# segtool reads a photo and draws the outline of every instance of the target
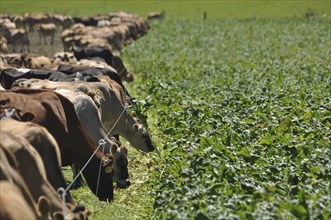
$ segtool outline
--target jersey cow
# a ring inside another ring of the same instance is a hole
[[[52,135],[43,127],[35,123],[31,122],[27,122],[17,121],[18,120],[25,120],[20,117],[20,110],[12,111],[16,109],[11,109],[11,115],[7,115],[1,119],[1,124],[2,126],[0,130],[11,134],[25,138],[29,143],[39,154],[43,162],[45,169],[48,181],[56,190],[61,187],[63,188],[67,188],[66,182],[61,170],[61,157],[59,148],[57,143]],[[70,192],[67,193],[66,201],[73,203],[73,201],[71,197]],[[6,112],[7,109],[3,109],[3,113]],[[17,119],[17,120],[10,119],[12,118]]]
[[[126,110],[122,99],[118,96],[123,92],[117,92],[108,85],[102,82],[52,82],[47,80],[29,79],[28,80],[20,79],[15,85],[38,89],[52,89],[61,88],[68,89],[72,91],[79,91],[83,92],[90,91],[95,91],[97,90],[101,92],[102,96],[100,100],[100,109],[101,117],[103,124],[107,130],[111,131],[111,135],[119,134],[120,135],[129,141],[132,146],[139,150],[146,152],[150,152],[155,149],[152,143],[151,138],[142,125],[136,122],[135,118]],[[121,87],[119,86],[113,88],[121,89]]]
[[[55,138],[60,148],[62,160],[62,166],[75,164],[77,167],[81,167],[91,158],[83,173],[89,187],[93,193],[97,195],[100,200],[113,200],[113,194],[112,173],[106,172],[109,165],[112,161],[110,157],[103,154],[96,146],[88,135],[86,131],[82,126],[78,118],[73,105],[68,99],[57,93],[45,90],[19,89],[15,91],[0,91],[0,105],[4,108],[11,108],[22,109],[21,113],[22,117],[32,117],[31,121],[39,124],[45,127]],[[101,167],[100,178],[98,183],[98,171],[101,162],[105,165]],[[95,155],[91,157],[95,150]]]
[[[2,219],[17,219],[14,216],[22,216],[18,219],[30,219],[27,215],[27,213],[32,212],[35,217],[31,219],[48,219],[50,215],[54,219],[63,219],[62,208],[62,204],[54,189],[50,185],[45,177],[44,168],[38,153],[28,143],[25,139],[11,134],[1,130],[0,137],[1,137],[0,152],[1,159],[0,164],[0,182],[4,180],[9,182],[21,190],[21,194],[14,190],[14,194],[10,194],[11,200],[5,197],[0,200],[0,203],[5,202],[24,202],[29,207],[20,207],[15,210],[11,209],[11,204],[5,203],[0,206],[0,214],[9,218],[0,218]],[[87,218],[90,213],[85,211],[85,207],[81,206],[74,206],[73,204],[67,203],[67,214],[65,219],[72,220],[83,220]],[[21,197],[13,201],[15,195]],[[8,194],[9,192],[4,193]]]
[[[32,216],[34,217],[30,219],[42,219],[38,217],[41,212],[43,216],[48,215],[49,208],[45,209],[38,213],[38,207],[33,198],[27,186],[22,178],[18,172],[18,162],[10,151],[3,146],[3,139],[0,144],[0,183],[9,182],[14,187],[7,190],[15,190],[10,194],[1,192],[4,190],[1,184],[0,191],[1,189],[0,198],[0,219],[27,219]],[[13,199],[12,200],[13,195],[19,197],[15,202],[16,202],[15,206],[12,205]],[[17,201],[23,205],[18,209],[17,208]],[[8,201],[10,198],[6,198],[9,196],[11,197],[10,201]],[[0,133],[0,135],[6,135],[1,133]],[[16,191],[18,187],[19,191]]]
[[[38,214],[37,213],[35,209],[31,208],[26,200],[22,191],[17,186],[13,184],[9,181],[0,181],[0,219],[37,219]],[[31,204],[34,204],[31,202],[30,200]]]
[[[130,184],[129,176],[127,166],[128,166],[127,153],[127,147],[118,147],[116,143],[109,137],[105,128],[101,121],[101,117],[97,107],[91,97],[82,92],[74,92],[70,90],[57,88],[55,92],[59,93],[69,99],[73,104],[78,117],[80,121],[96,145],[98,144],[100,140],[104,140],[105,144],[103,147],[103,152],[107,153],[111,152],[113,157],[112,169],[114,174],[114,180],[119,188],[127,188]],[[74,176],[77,174],[75,172]]]

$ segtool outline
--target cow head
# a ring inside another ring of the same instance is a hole
[[[91,211],[87,210],[84,205],[74,205],[66,202],[67,214],[64,218],[62,211],[57,211],[53,213],[52,218],[52,219],[57,220],[64,220],[62,219],[71,220],[87,220],[90,215],[92,214]]]
[[[112,147],[111,151],[113,156],[113,160],[112,169],[114,173],[113,181],[116,182],[118,188],[125,188],[129,187],[131,183],[129,179],[128,166],[128,162],[127,155],[128,151],[127,147],[124,146],[118,147],[115,143]]]
[[[121,58],[117,56],[114,55],[113,60],[114,62],[113,66],[116,70],[121,78],[122,79],[128,82],[132,82],[134,79],[132,73],[128,72],[128,71],[124,65],[124,64]]]
[[[143,125],[136,122],[133,126],[135,133],[133,134],[135,138],[134,137],[134,142],[136,143],[132,143],[134,147],[145,152],[150,152],[155,150],[155,148],[152,142],[149,132],[145,129]]]
[[[112,163],[113,161],[111,157],[105,158],[105,155],[103,155],[101,159],[100,155],[101,151],[98,151],[99,156],[96,156],[91,159],[88,165],[82,171],[84,177],[88,186],[91,190],[98,198],[101,201],[105,201],[110,202],[114,199],[113,194],[113,180]],[[100,172],[96,172],[100,167],[100,158],[103,166],[101,168]]]

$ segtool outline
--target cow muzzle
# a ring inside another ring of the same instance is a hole
[[[116,181],[117,187],[122,189],[127,188],[131,185],[131,183],[129,179],[124,179],[126,180],[118,180]]]

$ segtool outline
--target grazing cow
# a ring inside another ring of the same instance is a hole
[[[66,89],[61,89],[59,88],[54,91],[59,93],[70,100],[73,104],[78,117],[80,121],[96,145],[100,140],[104,140],[106,144],[104,146],[103,152],[106,153],[112,152],[113,156],[113,164],[114,182],[116,182],[118,187],[125,188],[129,186],[130,184],[129,176],[127,166],[128,165],[126,156],[127,156],[127,148],[118,148],[116,143],[110,138],[108,136],[107,132],[102,123],[100,113],[92,98],[84,93],[82,92],[74,92],[70,90]],[[100,99],[98,98],[92,97],[95,99]],[[89,91],[89,95],[92,93]],[[117,165],[121,164],[122,166]],[[127,162],[120,162],[125,161]]]
[[[162,12],[152,12],[148,14],[147,18],[148,20],[152,20],[163,19],[165,17],[165,13],[164,11]]]
[[[25,24],[28,25],[29,31],[29,32],[33,32],[34,30],[34,26],[40,23],[49,23],[51,21],[51,17],[46,13],[34,13],[32,14],[28,13],[24,15]]]
[[[31,208],[27,201],[25,200],[23,192],[19,189],[19,187],[13,184],[9,181],[0,181],[0,219],[37,219],[38,214],[37,213],[35,209]],[[31,201],[30,202],[33,204]]]
[[[29,39],[27,31],[26,31],[23,29],[11,29],[7,31],[5,31],[4,36],[8,42],[8,44],[11,44],[12,46],[12,51],[15,52],[15,48],[16,44],[21,44],[21,47],[20,52],[23,52],[24,45],[29,53]]]
[[[78,61],[82,59],[88,59],[92,58],[97,57],[104,59],[108,65],[113,66],[114,62],[113,59],[113,55],[109,48],[97,47],[82,47],[80,48],[76,48],[74,51],[74,55]]]
[[[73,81],[78,80],[77,77],[77,72],[73,72],[72,74],[51,70],[42,70],[20,69],[16,69],[8,68],[2,70],[0,76],[0,82],[5,89],[10,89],[14,81],[20,78],[33,78],[44,79],[48,79],[52,81]],[[87,81],[99,81],[96,77],[89,75],[84,75],[82,80]]]
[[[61,38],[63,46],[63,49],[65,52],[72,51],[74,50],[75,42],[73,37],[64,37],[66,38]]]
[[[37,203],[38,215],[43,219],[48,219],[49,215],[53,217],[58,216],[62,216],[62,203],[58,195],[48,182],[45,176],[45,170],[39,154],[34,149],[25,139],[11,134],[1,130],[0,135],[2,141],[0,145],[0,155],[2,151],[5,157],[1,156],[0,169],[0,180],[7,180],[14,183],[25,193],[24,198],[32,207]],[[81,206],[75,206],[71,203],[67,203],[67,214],[66,219],[86,219],[90,212],[85,212],[85,208]],[[10,161],[9,166],[7,161]]]
[[[128,72],[128,71],[124,65],[123,61],[122,60],[119,56],[114,55],[114,62],[113,66],[117,71],[118,75],[120,76],[122,80],[124,80],[128,82],[132,82],[134,79],[132,73]]]
[[[119,92],[114,89],[120,90],[122,88],[119,86],[113,85],[114,90],[112,89],[109,81],[108,84],[101,82],[53,82],[46,80],[31,79],[29,80],[22,79],[15,83],[18,86],[23,86],[29,88],[39,89],[41,88],[54,89],[61,88],[68,89],[72,91],[80,91],[86,93],[86,91],[94,91],[98,90],[101,91],[102,97],[100,100],[100,109],[102,121],[104,125],[107,130],[111,130],[111,135],[119,134],[129,141],[132,146],[139,150],[146,152],[154,151],[154,147],[150,137],[141,124],[138,124],[132,115],[125,110],[124,101],[119,94],[124,93],[123,91]],[[118,123],[115,122],[118,120]]]
[[[73,19],[75,24],[76,23],[81,23],[85,25],[86,26],[97,26],[99,20],[103,20],[108,18],[105,16],[90,16],[88,17],[74,17]]]
[[[43,127],[31,122],[27,122],[17,121],[17,120],[30,120],[27,118],[20,118],[20,110],[16,109],[9,109],[11,114],[12,115],[0,116],[1,120],[2,118],[1,124],[2,126],[0,130],[11,134],[25,138],[29,142],[32,147],[34,147],[41,157],[44,165],[48,181],[56,190],[61,187],[66,188],[67,186],[66,182],[61,170],[61,157],[59,148],[57,143],[52,135]],[[68,191],[66,201],[73,203],[73,201],[69,192]],[[8,109],[3,109],[3,113],[5,113]],[[7,119],[3,119],[3,118],[11,117]],[[11,118],[18,119],[16,120],[10,119]]]
[[[100,27],[111,26],[111,21],[107,19],[102,19],[104,20],[99,20],[97,24],[97,27]]]
[[[103,59],[98,58],[96,58],[91,59],[82,59],[72,66],[85,67],[102,68],[107,69],[113,72],[117,72],[114,68],[108,65]]]
[[[51,23],[46,23],[48,24],[37,24],[36,26],[39,36],[39,45],[41,45],[41,39],[44,38],[44,42],[46,46],[47,44],[46,37],[50,37],[51,41],[51,45],[55,44],[54,43],[54,39],[56,30],[56,28],[55,24]]]
[[[122,60],[120,57],[113,55],[109,48],[95,47],[80,47],[82,48],[77,48],[74,50],[74,54],[78,61],[79,60],[84,59],[99,58],[103,59],[109,65],[115,69],[122,79],[127,81],[129,82],[133,81],[133,77],[131,73],[129,73],[124,65]]]
[[[11,29],[16,29],[16,25],[15,23],[10,21],[11,20],[5,20],[4,22],[0,22],[0,30],[7,31]]]
[[[21,207],[16,210],[11,209],[11,204],[5,196],[12,196],[12,194],[4,193],[0,192],[0,219],[23,219],[32,214],[35,218],[31,219],[37,219],[38,213],[37,207],[31,194],[27,186],[22,178],[18,172],[18,162],[15,157],[8,149],[3,146],[3,141],[0,142],[0,182],[7,181],[13,186],[17,186],[20,190],[21,195],[16,195],[21,197],[28,206],[29,211],[26,210],[26,207]],[[49,207],[45,210],[42,210],[43,215],[47,215],[49,211]],[[1,186],[0,188],[1,192],[3,189]],[[6,135],[1,133],[0,133],[0,135]],[[22,209],[24,213],[20,212]],[[24,217],[22,218],[15,218],[17,217]],[[16,213],[13,215],[13,211]]]
[[[60,147],[62,163],[63,166],[75,164],[76,167],[81,167],[89,160],[88,164],[83,171],[83,174],[91,191],[101,200],[108,201],[113,200],[113,188],[112,173],[106,173],[107,168],[112,161],[111,156],[104,155],[95,145],[82,126],[78,118],[73,105],[68,99],[57,93],[45,90],[18,89],[15,91],[0,91],[0,103],[3,108],[11,108],[22,109],[22,115],[29,114],[34,116],[33,121],[45,127],[54,137]],[[105,165],[101,167],[100,173],[97,170],[99,169],[101,162]],[[99,182],[98,182],[98,174],[100,174]],[[95,152],[94,156],[91,155]]]
[[[3,147],[5,148],[13,154],[18,162],[18,171],[20,175],[23,179],[27,186],[35,202],[38,202],[39,196],[46,196],[51,202],[51,212],[61,210],[61,202],[56,192],[51,186],[47,180],[45,169],[42,160],[36,150],[23,138],[9,134],[1,128],[0,135]]]
[[[141,37],[146,34],[149,30],[150,29],[150,25],[145,21],[142,18],[129,16],[116,16],[118,17],[114,17],[110,20],[113,22],[120,23],[130,23],[134,25],[137,31],[136,35],[134,39],[136,40],[137,38]]]
[[[11,19],[16,25],[17,28],[24,28],[24,20],[23,16],[19,15],[13,15]]]
[[[73,21],[71,17],[71,16],[55,15],[53,15],[52,18],[53,22],[57,25],[63,26],[61,27],[64,29],[69,28],[73,23]]]
[[[82,74],[82,75],[86,77],[93,76],[97,78],[98,79],[93,81],[100,81],[98,78],[98,76],[103,75],[107,76],[111,79],[113,80],[120,85],[125,93],[128,97],[129,100],[133,99],[127,90],[122,81],[120,77],[117,73],[104,68],[82,67],[79,67],[68,65],[60,65],[57,70],[64,73],[71,75],[78,72]],[[92,80],[86,80],[84,81],[88,81],[92,82]],[[54,81],[56,80],[51,80]],[[1,79],[1,75],[0,77]]]
[[[117,73],[113,72],[108,69],[95,68],[81,67],[76,67],[69,65],[59,65],[58,70],[60,71],[50,70],[24,69],[16,69],[8,68],[1,70],[0,78],[0,82],[4,88],[8,89],[11,88],[12,84],[16,79],[23,78],[31,78],[44,79],[48,79],[52,81],[74,81],[81,80],[90,82],[94,82],[101,81],[96,77],[99,75],[106,75],[121,85],[123,89],[129,98],[132,99],[121,80]],[[76,74],[79,73],[78,75],[83,76],[83,79],[78,79]],[[19,64],[20,67],[23,64]]]
[[[25,54],[15,53],[11,53],[7,54],[2,54],[0,55],[3,63],[9,65],[9,66],[18,68],[23,66],[24,65],[24,61],[26,57],[26,55]]]
[[[70,51],[72,51],[74,46],[74,38],[75,34],[74,29],[66,29],[62,31],[61,35],[61,39],[63,46],[65,52]]]
[[[6,64],[7,64],[14,67],[34,68],[35,69],[48,69],[52,67],[52,64],[49,58],[44,56],[30,56],[27,54],[19,54],[13,53],[11,54],[5,54],[0,56],[4,58]]]
[[[48,57],[44,56],[39,56],[35,57],[28,57],[24,66],[22,66],[31,69],[50,69],[52,67],[52,63],[50,59]]]
[[[122,11],[119,11],[115,12],[110,12],[108,15],[109,19],[113,20],[115,18],[137,18],[135,19],[139,18],[139,16],[129,13]]]

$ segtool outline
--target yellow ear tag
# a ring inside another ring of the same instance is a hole
[[[107,166],[105,169],[105,173],[112,173],[112,167],[111,166]]]

